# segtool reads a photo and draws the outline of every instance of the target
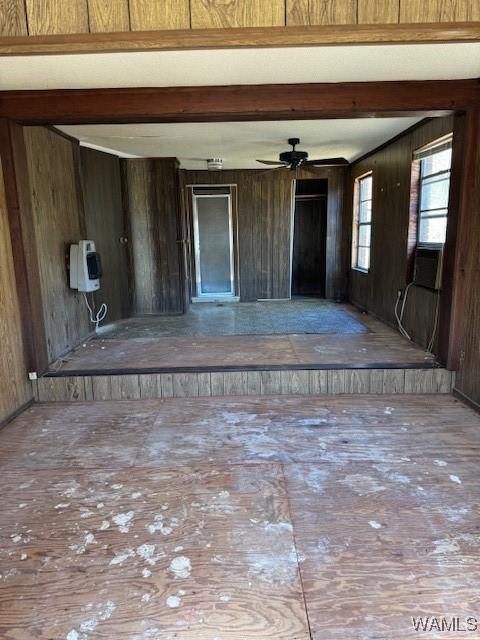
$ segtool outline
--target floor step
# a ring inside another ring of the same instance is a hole
[[[451,393],[455,379],[455,373],[442,368],[349,369],[297,369],[249,371],[227,371],[172,373],[145,373],[118,375],[85,375],[81,376],[41,377],[34,384],[36,401],[109,400],[165,398],[170,397],[192,397],[258,395],[311,395],[338,394]]]

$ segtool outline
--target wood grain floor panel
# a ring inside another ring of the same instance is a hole
[[[479,454],[480,436],[478,415],[450,396],[388,396],[327,396],[322,398],[309,396],[202,398],[192,398],[138,401],[58,403],[34,405],[3,430],[0,440],[0,464],[4,469],[74,467],[168,465],[224,463],[229,464],[257,463],[272,461],[283,463],[302,462],[339,462],[346,460],[381,462],[398,460],[400,450],[402,455],[422,459],[427,449],[430,456],[450,458],[473,459]]]
[[[480,486],[475,462],[448,463],[428,455],[421,461],[380,464],[347,463],[341,466],[299,465],[286,468],[289,496],[297,547],[302,558],[301,571],[313,639],[331,640],[345,638],[346,629],[351,638],[407,639],[420,636],[412,626],[412,616],[446,617],[459,616],[462,620],[479,610],[480,551]],[[443,632],[424,636],[458,638],[458,632]]]
[[[135,638],[205,640],[215,637],[239,640],[260,638],[309,639],[283,475],[277,464],[250,469],[211,466],[208,470],[189,467],[160,471],[139,468],[120,471],[68,471],[24,473],[15,471],[3,476],[5,501],[2,516],[0,564],[2,586],[0,598],[0,637],[20,640],[62,638]]]
[[[277,397],[249,396],[36,404],[0,431],[0,469],[2,473],[2,509],[0,515],[0,638],[7,640],[340,640],[407,640],[420,636],[412,630],[411,616],[474,616],[480,607],[480,486],[478,479],[480,416],[449,395]],[[423,634],[453,640],[458,633]]]
[[[188,368],[194,370],[204,367],[214,367],[239,366],[244,367],[304,365],[329,366],[370,366],[415,364],[427,367],[433,365],[433,359],[417,346],[398,335],[391,337],[376,334],[344,335],[327,334],[323,335],[281,336],[228,336],[192,338],[186,337],[114,339],[95,338],[77,348],[63,360],[52,365],[50,374],[65,372],[143,370],[177,368]]]

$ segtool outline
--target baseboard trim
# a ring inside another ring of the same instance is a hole
[[[479,404],[467,396],[461,391],[454,387],[452,391],[453,396],[463,402],[468,406],[475,411],[480,414],[480,404]]]
[[[35,401],[34,396],[32,398],[4,418],[0,419],[0,430],[7,426],[11,422],[31,406],[32,406]]]

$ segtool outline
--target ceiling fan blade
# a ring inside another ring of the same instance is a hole
[[[281,167],[288,166],[287,163],[279,161],[261,160],[256,159],[258,160],[255,161],[263,164]]]
[[[260,176],[267,174],[271,174],[279,170],[289,170],[289,166],[285,164],[286,165],[282,165],[263,170],[258,171],[257,175]]]
[[[302,163],[303,166],[344,166],[350,163],[344,158],[331,158],[312,160],[307,160]]]

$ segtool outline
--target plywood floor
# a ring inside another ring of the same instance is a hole
[[[97,337],[82,344],[71,353],[51,365],[51,373],[70,375],[84,372],[99,373],[109,373],[147,370],[153,372],[230,369],[253,370],[261,368],[296,368],[351,368],[430,367],[434,365],[434,358],[383,323],[359,312],[349,305],[338,305],[339,321],[346,315],[351,317],[350,325],[365,327],[363,332],[353,333],[336,332],[319,334],[286,335],[247,335],[151,336],[148,330],[145,335],[151,337],[140,337],[142,324],[149,327],[156,322],[150,318],[137,318],[120,324],[121,329]],[[329,316],[334,315],[335,304],[330,303],[334,308],[329,310]]]
[[[479,479],[480,417],[450,396],[382,396],[300,397],[296,396],[165,400],[35,405],[0,432],[0,467],[2,474],[2,508],[0,516],[0,638],[7,640],[352,640],[405,640],[411,638],[458,638],[458,632],[414,633],[411,616],[479,616],[480,486]]]

